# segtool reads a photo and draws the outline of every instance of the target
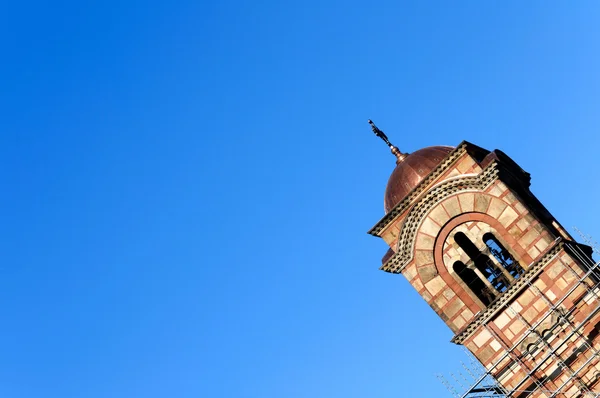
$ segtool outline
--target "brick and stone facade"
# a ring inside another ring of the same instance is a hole
[[[588,247],[577,244],[529,190],[529,175],[501,151],[488,151],[464,141],[453,150],[370,230],[370,234],[383,238],[390,248],[380,269],[392,273],[401,273],[454,333],[453,342],[466,346],[498,382],[509,396],[583,396],[588,391],[600,391],[596,384],[600,376],[600,357],[596,357],[600,342],[596,337],[600,328],[600,320],[598,278],[589,257],[591,253]]]

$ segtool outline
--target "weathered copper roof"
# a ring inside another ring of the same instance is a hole
[[[420,149],[410,154],[403,159],[399,159],[396,167],[389,178],[385,193],[384,204],[386,214],[397,204],[403,199],[437,166],[454,148],[450,146],[432,146]]]

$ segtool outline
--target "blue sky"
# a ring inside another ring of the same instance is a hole
[[[0,395],[13,398],[177,397],[278,398],[439,397],[447,392],[433,375],[460,369],[461,351],[450,343],[451,333],[402,277],[377,271],[386,245],[365,233],[383,214],[383,191],[395,161],[365,122],[371,117],[405,153],[430,145],[455,145],[465,139],[489,149],[501,148],[533,175],[533,190],[565,226],[576,226],[600,239],[597,223],[598,167],[596,162],[600,121],[600,7],[597,2],[448,2],[346,1],[280,2],[108,1],[6,2],[0,6],[0,115],[3,225],[0,270]]]

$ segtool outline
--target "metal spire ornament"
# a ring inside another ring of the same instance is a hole
[[[373,131],[376,136],[382,139],[391,150],[392,153],[397,159],[396,163],[400,163],[406,158],[408,154],[403,153],[396,147],[391,143],[385,133],[378,128],[373,122],[373,121],[369,119],[368,122],[370,124]]]

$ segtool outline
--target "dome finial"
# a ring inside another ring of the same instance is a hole
[[[373,121],[369,119],[368,122],[371,126],[372,129],[376,136],[382,139],[391,150],[392,154],[396,156],[397,160],[396,163],[400,163],[406,158],[407,154],[403,153],[396,147],[392,145],[385,133],[378,128],[373,122]]]

